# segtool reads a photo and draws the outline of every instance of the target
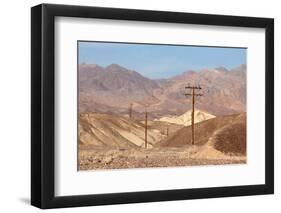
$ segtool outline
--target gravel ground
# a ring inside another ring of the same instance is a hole
[[[230,156],[218,157],[217,159],[199,156],[197,155],[200,151],[201,147],[195,147],[175,148],[165,148],[141,149],[106,149],[108,150],[100,149],[80,149],[79,154],[79,170],[119,169],[124,168],[137,168],[160,167],[170,167],[185,166],[208,165],[237,164],[246,164],[246,156]]]

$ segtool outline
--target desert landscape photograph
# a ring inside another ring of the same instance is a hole
[[[77,124],[78,171],[92,171],[108,169],[202,166],[211,165],[247,164],[247,109],[246,97],[247,87],[247,49],[235,47],[218,47],[163,44],[147,44],[111,42],[77,41],[78,104]]]

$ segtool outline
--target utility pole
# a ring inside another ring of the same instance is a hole
[[[148,118],[147,113],[147,108],[145,111],[145,149],[147,149],[147,116]]]
[[[131,120],[132,116],[132,113],[133,103],[130,103],[129,112],[129,117]]]
[[[196,90],[200,90],[199,91],[202,89],[200,85],[196,86],[192,85],[194,86],[187,85],[189,86],[185,86],[185,90],[189,90],[189,92],[185,92],[184,96],[185,94],[186,98],[187,96],[191,96],[192,98],[192,109],[191,113],[192,123],[192,145],[196,144],[195,143],[195,134],[194,119],[195,103],[195,97],[198,96],[203,96],[203,94],[197,93],[196,94]]]

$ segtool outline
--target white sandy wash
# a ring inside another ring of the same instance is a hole
[[[179,116],[175,116],[163,117],[157,120],[160,121],[167,122],[176,124],[181,125],[187,126],[191,125],[191,110],[190,110],[185,113]],[[194,122],[196,123],[216,117],[216,116],[213,115],[203,111],[199,110],[195,110],[194,115]]]

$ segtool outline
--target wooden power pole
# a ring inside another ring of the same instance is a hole
[[[192,145],[196,144],[195,143],[195,134],[194,119],[195,103],[195,97],[198,96],[203,96],[203,94],[196,93],[196,90],[200,90],[202,89],[199,85],[197,86],[187,86],[186,85],[185,90],[189,90],[189,92],[185,92],[184,96],[191,96],[192,98],[192,109],[191,113],[192,125]]]
[[[133,103],[130,103],[129,112],[129,117],[131,120],[132,116],[132,113]]]
[[[147,150],[147,116],[148,118],[147,114],[147,110],[145,110],[145,147]]]

